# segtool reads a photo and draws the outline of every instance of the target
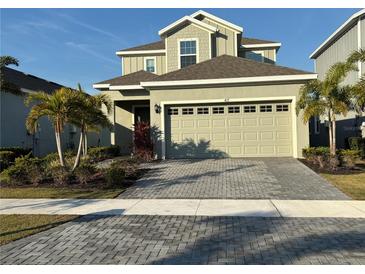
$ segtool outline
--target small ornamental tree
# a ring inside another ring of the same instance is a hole
[[[134,125],[134,135],[133,150],[135,155],[140,158],[148,161],[153,159],[153,145],[150,134],[150,127],[149,123],[145,122],[139,122]]]

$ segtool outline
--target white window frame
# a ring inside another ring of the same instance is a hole
[[[195,41],[196,43],[196,54],[186,54],[182,56],[196,56],[196,64],[199,63],[199,39],[197,38],[182,38],[184,39],[179,39],[177,40],[178,46],[177,45],[178,51],[178,55],[177,53],[178,59],[178,68],[181,69],[181,56],[180,42],[189,41]]]
[[[264,60],[265,56],[264,58],[264,51],[262,50],[249,50],[245,52],[245,58],[246,58],[250,60],[251,60],[253,59],[251,59],[246,57],[246,53],[251,52],[256,54],[260,54],[261,56],[261,62],[264,62],[265,58]],[[253,61],[257,61],[255,60],[253,60]]]
[[[154,61],[154,72],[151,72],[156,74],[157,72],[157,67],[156,56],[147,56],[149,57],[144,57],[144,70],[147,71],[147,60],[153,59]]]

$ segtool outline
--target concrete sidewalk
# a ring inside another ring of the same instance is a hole
[[[305,217],[310,218],[314,217],[329,218],[365,218],[365,201],[343,201],[339,200],[335,201],[321,200],[240,200],[186,199],[187,200],[179,199],[0,199],[0,214],[49,214],[54,215],[58,214],[67,215],[155,215],[159,216],[170,215],[193,216],[232,216],[255,217]]]

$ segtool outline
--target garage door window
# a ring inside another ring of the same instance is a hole
[[[209,114],[209,108],[207,107],[201,107],[197,108],[197,114],[200,115],[205,114]]]
[[[260,108],[260,112],[272,112],[272,106],[270,105],[261,105]]]
[[[193,108],[183,108],[182,110],[182,114],[185,115],[190,115],[194,114]]]
[[[168,109],[168,115],[178,115],[178,109],[176,108],[172,108]]]
[[[233,107],[228,107],[228,113],[240,113],[240,107],[238,106],[231,106]]]
[[[213,114],[224,114],[224,107],[213,107],[213,112],[212,110]]]
[[[252,113],[256,112],[256,106],[250,105],[252,106],[244,106],[244,112],[247,113]]]
[[[285,112],[289,111],[289,106],[287,105],[276,105],[276,111],[279,112]]]

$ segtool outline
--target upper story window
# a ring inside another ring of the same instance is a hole
[[[245,58],[253,60],[259,62],[263,62],[264,60],[264,55],[263,51],[246,51],[245,54]]]
[[[145,69],[145,71],[153,73],[157,72],[156,71],[156,58],[154,57],[147,57],[144,59],[145,65],[144,63]]]
[[[197,63],[197,41],[192,39],[193,40],[184,40],[179,42],[180,44],[180,68],[183,68]]]

